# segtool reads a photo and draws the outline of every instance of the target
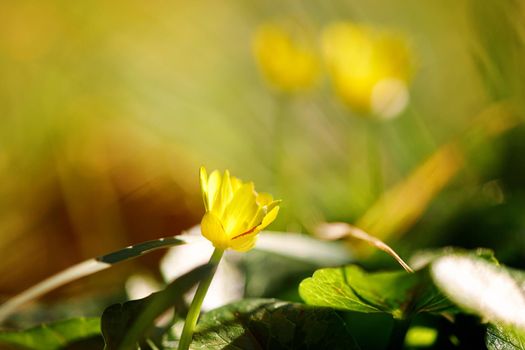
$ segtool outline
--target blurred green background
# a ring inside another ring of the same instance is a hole
[[[354,224],[387,241],[406,254],[418,249],[449,245],[493,247],[503,262],[525,268],[525,129],[522,124],[525,108],[525,6],[520,1],[330,1],[129,1],[94,2],[3,0],[0,4],[0,252],[0,294],[7,297],[76,262],[140,241],[176,234],[198,223],[203,212],[198,185],[198,167],[230,169],[233,174],[256,183],[258,189],[283,199],[282,213],[271,229],[310,233],[322,221],[344,221]],[[397,33],[408,43],[412,57],[412,76],[407,82],[410,100],[397,117],[386,120],[371,117],[342,102],[332,87],[329,71],[322,62],[317,83],[307,89],[293,92],[279,91],[262,76],[253,48],[254,35],[262,25],[277,22],[291,23],[297,36],[306,35],[314,52],[322,52],[322,30],[333,23],[343,21]],[[156,268],[159,254],[153,254],[70,288],[74,292],[119,286],[115,279],[125,277],[124,271]]]

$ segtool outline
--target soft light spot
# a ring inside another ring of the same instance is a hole
[[[432,274],[436,283],[452,301],[468,310],[474,311],[490,321],[495,322],[501,322],[525,328],[525,292],[506,270],[483,260],[461,256],[448,256],[439,259],[432,265]]]
[[[437,337],[437,331],[431,328],[425,327],[416,326],[411,328],[408,332],[405,339],[405,345],[412,347],[427,347],[433,344]]]
[[[240,299],[243,297],[244,287],[244,276],[235,265],[230,262],[232,253],[228,252],[224,257],[219,266],[203,303],[203,310],[210,310]],[[206,264],[213,252],[213,248],[207,240],[200,239],[182,247],[175,247],[171,248],[161,262],[161,271],[166,281],[171,281],[201,265]],[[191,301],[191,297],[187,299]]]
[[[134,300],[144,298],[157,291],[161,288],[152,277],[145,275],[136,275],[132,275],[126,282],[125,286],[126,292],[130,300]]]
[[[405,109],[409,101],[409,94],[405,83],[398,79],[383,79],[376,84],[373,89],[371,99],[372,112],[382,118],[389,119],[397,116]]]

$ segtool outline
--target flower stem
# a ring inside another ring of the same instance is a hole
[[[181,337],[178,348],[178,350],[187,350],[192,340],[194,331],[200,312],[202,304],[212,280],[218,265],[223,255],[224,250],[216,248],[213,253],[209,261],[209,263],[214,265],[214,270],[200,282],[195,295],[193,299],[187,315]]]

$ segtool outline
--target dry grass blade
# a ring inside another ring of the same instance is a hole
[[[412,268],[389,246],[378,238],[372,236],[359,228],[346,223],[326,223],[319,225],[316,229],[316,235],[321,238],[333,240],[343,238],[354,238],[367,243],[372,246],[385,252],[394,258],[407,272],[412,273],[414,272]]]
[[[155,240],[147,241],[95,258],[90,259],[74,265],[47,278],[24,291],[0,305],[0,321],[1,323],[21,306],[57,288],[74,281],[108,268],[117,263],[134,258],[157,249],[166,248],[178,245],[185,244],[186,240],[180,235],[175,237],[166,237]]]
[[[0,321],[1,323],[21,306],[59,287],[78,279],[103,270],[111,266],[110,264],[98,261],[95,259],[89,259],[64,270],[38,283],[12,298],[8,300],[0,306]]]

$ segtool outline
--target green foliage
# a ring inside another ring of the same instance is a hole
[[[467,251],[454,249],[446,249],[418,255],[415,261],[425,267],[411,274],[404,272],[390,272],[368,273],[354,265],[338,268],[323,269],[316,271],[312,277],[303,281],[299,288],[301,297],[309,304],[365,313],[384,312],[392,315],[397,318],[408,318],[419,312],[439,313],[443,312],[470,313],[495,324],[488,327],[486,342],[489,349],[524,349],[525,309],[524,289],[525,273],[499,265],[491,252],[486,250]]]
[[[205,265],[195,269],[175,280],[163,290],[140,300],[129,301],[122,304],[115,304],[108,307],[103,313],[101,323],[102,331],[106,345],[106,350],[123,349],[129,349],[134,347],[136,343],[144,339],[153,325],[154,320],[160,315],[174,305],[179,313],[182,304],[182,297],[186,292],[212,271],[212,265]]]
[[[343,310],[363,312],[367,313],[376,312],[383,312],[392,314],[396,318],[407,318],[419,312],[435,312],[451,311],[455,308],[436,288],[433,284],[427,269],[420,270],[414,273],[408,273],[404,271],[369,273],[354,264],[339,268],[327,268],[316,271],[312,277],[304,280],[299,287],[300,294],[307,304],[331,307]]]
[[[70,343],[95,336],[100,334],[100,320],[97,318],[77,318],[49,324],[43,324],[36,327],[21,331],[9,331],[1,332],[0,335],[0,348],[5,348],[1,344],[15,346],[15,348],[42,350],[54,350],[62,349]]]
[[[515,329],[511,327],[507,327],[497,324],[492,324],[487,328],[486,341],[486,345],[489,350],[525,350],[525,332]]]
[[[359,349],[353,338],[342,319],[332,310],[279,301],[272,299],[249,299],[228,305],[204,314],[195,333],[192,349],[212,350],[225,349],[348,349]]]
[[[246,299],[202,314],[190,348],[196,350],[235,349],[360,349],[353,333],[358,330],[347,316],[342,317],[334,309],[366,314],[390,315],[397,319],[394,324],[402,327],[383,327],[377,330],[377,337],[401,345],[408,329],[405,346],[418,348],[436,345],[452,349],[467,344],[459,321],[442,336],[443,329],[416,326],[409,329],[410,322],[418,313],[445,314],[455,313],[458,321],[465,314],[473,314],[470,332],[482,336],[485,327],[479,325],[478,318],[492,322],[487,327],[485,342],[488,350],[525,349],[525,331],[523,326],[524,288],[525,275],[522,271],[508,268],[499,264],[490,251],[480,249],[472,251],[452,249],[421,253],[413,260],[421,268],[412,274],[404,271],[380,272],[367,272],[356,265],[320,269],[300,283],[299,293],[308,305],[270,299]],[[183,295],[212,271],[212,265],[204,265],[180,277],[163,290],[143,299],[112,305],[106,308],[101,319],[75,319],[21,331],[0,333],[0,343],[22,349],[37,349],[92,348],[97,347],[85,340],[100,341],[100,327],[106,345],[105,349],[173,349],[173,343],[165,342],[173,324],[169,324],[164,328],[154,328],[154,320],[174,305],[177,313],[184,313]],[[457,343],[451,340],[459,338]]]
[[[135,258],[143,254],[145,254],[158,249],[171,247],[181,245],[187,243],[185,241],[175,237],[165,237],[163,238],[157,239],[144,242],[131,246],[125,248],[99,257],[98,256],[97,260],[105,263],[112,264]]]

